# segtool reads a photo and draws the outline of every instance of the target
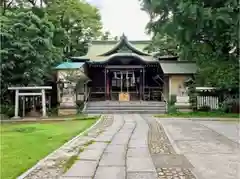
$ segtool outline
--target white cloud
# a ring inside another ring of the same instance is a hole
[[[99,7],[100,11],[102,17],[103,29],[106,30],[110,31],[113,36],[121,36],[123,32],[130,40],[143,40],[150,39],[150,37],[145,33],[145,29],[147,22],[148,24],[149,19],[148,15],[143,11],[140,9],[140,5],[139,0],[88,0],[89,2],[94,4]]]

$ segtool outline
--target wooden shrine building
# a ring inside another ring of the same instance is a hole
[[[82,92],[83,96],[81,99],[87,99],[93,101],[102,101],[106,100],[117,101],[137,101],[144,100],[161,101],[168,100],[170,95],[176,95],[183,86],[184,81],[196,73],[197,68],[195,62],[179,61],[177,57],[166,57],[154,58],[154,56],[144,51],[144,49],[151,41],[128,41],[127,37],[124,34],[119,41],[93,41],[89,47],[88,53],[84,56],[78,57],[72,57],[70,61],[63,63],[56,67],[58,71],[58,80],[66,81],[63,74],[69,71],[75,70],[79,72],[80,78],[86,79],[84,83]]]

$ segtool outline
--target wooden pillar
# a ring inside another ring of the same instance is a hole
[[[83,87],[84,100],[85,102],[86,98],[86,89],[85,91],[86,82],[84,82]]]
[[[20,118],[18,114],[19,108],[19,89],[16,89],[15,92],[15,114],[14,118]]]
[[[142,89],[142,75],[143,71],[144,70],[140,69],[139,82],[139,86],[140,100],[144,99],[143,98]]]
[[[23,102],[23,117],[25,117],[25,100],[26,102],[25,97],[24,95],[22,100]]]
[[[49,109],[51,109],[51,97],[50,95],[48,101],[49,105]]]
[[[105,77],[105,100],[107,100],[107,96],[106,92],[107,92],[106,88],[107,84],[106,81],[107,83],[107,70],[106,67],[104,71],[105,75],[104,73]]]
[[[46,113],[46,102],[45,89],[43,89],[41,90],[42,94],[42,117],[46,117],[47,116]]]
[[[142,86],[143,100],[146,100],[144,99],[145,93],[145,68],[143,68],[143,77]]]

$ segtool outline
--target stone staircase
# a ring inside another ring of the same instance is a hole
[[[83,112],[83,113],[90,114],[104,114],[123,113],[132,113],[151,114],[157,114],[166,113],[166,106],[165,102],[155,101],[131,101],[127,102],[111,101],[94,101],[96,102],[90,101],[87,105]]]

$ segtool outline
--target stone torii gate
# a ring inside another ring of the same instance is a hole
[[[15,116],[12,118],[20,118],[19,114],[18,116],[19,108],[19,96],[41,96],[42,98],[42,117],[47,117],[46,112],[46,99],[45,90],[49,90],[53,88],[50,86],[34,86],[32,87],[8,87],[8,90],[15,90]],[[41,90],[41,92],[33,92],[23,93],[18,92],[21,90],[32,90],[37,91]]]

